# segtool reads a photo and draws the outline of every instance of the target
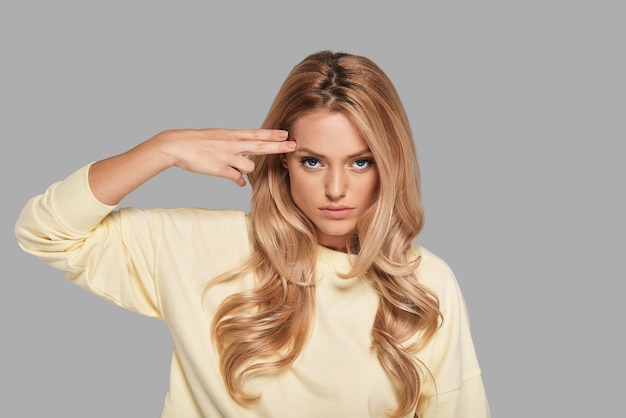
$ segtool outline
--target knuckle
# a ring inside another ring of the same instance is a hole
[[[256,149],[258,153],[264,153],[268,146],[268,143],[266,142],[257,142],[256,145]]]
[[[250,133],[250,135],[253,140],[259,140],[263,139],[262,131],[260,130],[252,130]]]

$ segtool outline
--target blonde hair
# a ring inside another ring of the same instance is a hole
[[[366,57],[323,50],[307,57],[293,68],[278,92],[263,124],[263,128],[288,130],[299,117],[310,112],[322,110],[344,113],[362,134],[374,157],[379,174],[379,186],[374,203],[362,217],[347,248],[356,255],[350,277],[367,276],[381,297],[372,329],[372,345],[382,366],[392,381],[398,402],[397,408],[389,416],[405,416],[416,407],[425,371],[415,355],[434,335],[439,325],[440,313],[437,297],[418,282],[414,274],[421,258],[412,247],[412,242],[423,227],[420,180],[415,147],[407,116],[393,84],[379,67]],[[258,281],[253,289],[230,296],[220,305],[212,324],[213,337],[220,356],[221,370],[227,389],[234,400],[243,404],[254,402],[259,397],[245,392],[244,380],[253,374],[277,372],[293,363],[306,344],[315,312],[315,272],[317,241],[312,223],[297,207],[291,197],[288,174],[277,155],[252,156],[256,169],[248,175],[252,190],[250,216],[252,228],[252,253],[243,265],[216,280],[222,282],[252,271]]]

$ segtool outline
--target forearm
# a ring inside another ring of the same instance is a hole
[[[175,164],[173,158],[164,152],[164,143],[167,139],[167,131],[155,136],[124,153],[101,160],[91,165],[89,172],[89,185],[94,196],[101,202],[108,205],[116,205],[127,195],[151,178]]]
[[[116,205],[127,195],[149,179],[170,167],[175,166],[194,173],[228,178],[240,186],[246,185],[243,174],[251,172],[254,168],[254,163],[245,156],[252,155],[275,154],[294,152],[297,143],[287,140],[287,131],[262,129],[244,130],[208,129],[188,129],[164,131],[124,153],[105,159],[93,164],[89,173],[89,183],[92,193],[100,202],[110,205]]]

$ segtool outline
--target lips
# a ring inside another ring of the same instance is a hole
[[[326,217],[332,219],[342,219],[350,216],[356,209],[351,207],[345,206],[325,206],[319,208],[320,212]]]

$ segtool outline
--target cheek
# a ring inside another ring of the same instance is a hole
[[[365,199],[366,195],[369,200],[373,199],[377,194],[379,186],[379,181],[378,172],[374,172],[368,179],[362,183],[361,192]]]
[[[306,184],[306,177],[301,175],[295,170],[289,170],[290,183],[292,192],[292,194],[302,190],[303,186],[304,188]]]
[[[298,207],[302,210],[304,210],[303,206],[309,201],[314,194],[315,188],[314,182],[312,181],[311,176],[303,175],[303,173],[299,173],[295,170],[290,170],[290,189],[292,198]]]

